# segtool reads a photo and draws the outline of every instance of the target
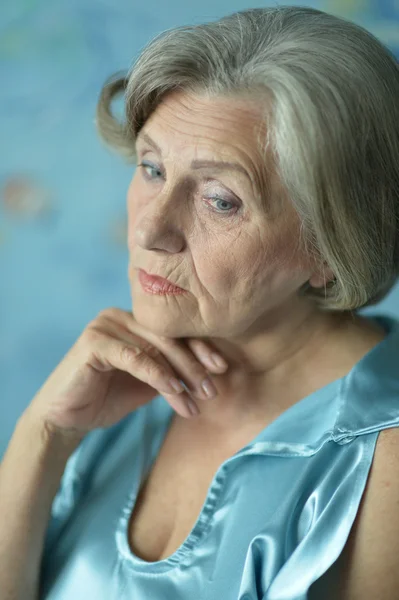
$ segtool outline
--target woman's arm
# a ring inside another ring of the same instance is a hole
[[[51,506],[58,489],[68,459],[80,443],[82,436],[72,435],[68,437],[62,434],[51,432],[27,408],[19,419],[3,459],[0,465],[0,596],[2,600],[38,600],[40,566],[46,529],[51,515]]]
[[[399,521],[398,517],[399,495],[399,428],[395,427],[381,430],[377,440],[372,464],[359,508],[343,550],[336,561],[320,579],[314,582],[310,589],[309,600],[362,600],[366,599],[395,600],[399,597],[399,573],[398,566],[399,544]]]

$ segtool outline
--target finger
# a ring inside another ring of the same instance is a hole
[[[164,373],[170,372],[168,383],[169,389],[152,386],[161,391],[160,392],[176,411],[183,416],[187,417],[191,417],[200,413],[199,408],[195,401],[187,391],[189,387],[182,377],[179,371],[174,372],[170,363],[162,353],[158,347],[150,342],[148,338],[152,337],[155,341],[159,343],[159,338],[153,335],[133,321],[133,326],[139,331],[140,335],[133,331],[131,314],[126,311],[113,308],[109,308],[102,312],[102,321],[104,325],[105,332],[109,335],[114,337],[119,342],[123,341],[127,346],[131,346],[144,352],[159,365],[164,365]],[[171,380],[183,386],[183,391],[178,392],[171,387]]]
[[[173,395],[164,393],[162,395],[165,399],[172,407],[176,412],[182,416],[191,418],[201,414],[197,404],[189,395],[186,391],[178,395]]]
[[[130,339],[130,343],[145,349],[151,345],[151,344],[162,352],[178,376],[183,382],[189,392],[189,396],[203,400],[213,397],[217,395],[217,390],[209,377],[208,372],[202,363],[197,358],[183,340],[158,336],[154,334],[137,323],[130,313],[121,309],[107,308],[102,314],[108,325],[106,325],[114,331],[118,331],[120,336],[127,340]]]
[[[82,342],[97,350],[92,358],[95,369],[102,369],[116,368],[128,373],[159,391],[177,412],[185,417],[192,417],[190,405],[195,404],[179,381],[168,362],[164,360],[159,349],[153,346],[146,340],[140,340],[140,345],[132,344],[130,339],[122,338],[118,325],[107,323],[106,331],[98,324],[86,332]],[[181,392],[173,388],[173,381],[181,386]]]
[[[225,372],[228,367],[228,364],[224,358],[211,347],[208,343],[196,338],[187,338],[185,341],[193,353],[204,366],[212,372],[219,373]]]
[[[149,343],[146,347],[139,350],[137,346],[133,347],[133,352],[135,359],[139,358],[147,371],[158,372],[163,376],[164,385],[161,394],[168,402],[176,412],[185,417],[191,417],[201,414],[197,404],[184,389],[180,392],[175,391],[173,386],[177,383],[185,386],[186,384],[178,380],[172,370],[168,362],[164,357],[159,349]],[[124,352],[129,355],[130,350],[125,348]],[[161,390],[160,385],[156,386],[152,385],[156,389]],[[164,365],[164,369],[162,372],[162,365]],[[167,386],[169,387],[169,393]]]
[[[119,369],[118,377],[114,380],[114,390],[121,405],[126,406],[126,412],[130,412],[132,403],[139,406],[148,401],[141,402],[136,398],[132,398],[131,389],[131,381],[132,375],[130,372]],[[185,418],[191,417],[188,402],[191,399],[186,391],[180,393],[170,394],[163,392],[151,385],[152,388],[154,389],[169,403],[176,413]],[[135,374],[135,379],[139,379]],[[138,395],[141,395],[138,390]]]
[[[184,382],[190,395],[201,400],[206,400],[216,396],[218,392],[214,383],[209,376],[209,372],[181,339],[167,338],[158,338],[157,343],[167,360],[171,365],[174,371],[179,374],[180,379]]]

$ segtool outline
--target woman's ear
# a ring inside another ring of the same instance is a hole
[[[329,283],[335,279],[334,273],[330,268],[326,266],[322,272],[315,272],[309,280],[310,285],[315,288],[319,288],[326,287]]]

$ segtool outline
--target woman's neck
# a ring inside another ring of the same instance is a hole
[[[292,342],[287,344],[285,349],[275,340],[275,354],[271,354],[270,345],[262,349],[261,339],[257,339],[257,353],[265,358],[265,370],[258,369],[260,362],[258,356],[252,364],[248,353],[246,364],[230,366],[226,373],[211,376],[219,393],[216,397],[207,401],[201,400],[197,401],[201,414],[194,419],[189,419],[190,427],[235,430],[246,423],[258,422],[260,418],[276,417],[298,401],[331,382],[346,375],[361,358],[385,337],[386,333],[380,326],[361,316],[347,313],[340,316],[336,313],[320,320],[307,330],[299,328],[294,331]]]

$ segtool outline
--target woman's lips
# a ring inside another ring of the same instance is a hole
[[[139,269],[138,273],[138,277],[141,284],[144,290],[145,291],[152,294],[164,295],[169,294],[181,294],[187,292],[184,289],[174,285],[167,280],[161,277],[148,274],[143,269]]]

